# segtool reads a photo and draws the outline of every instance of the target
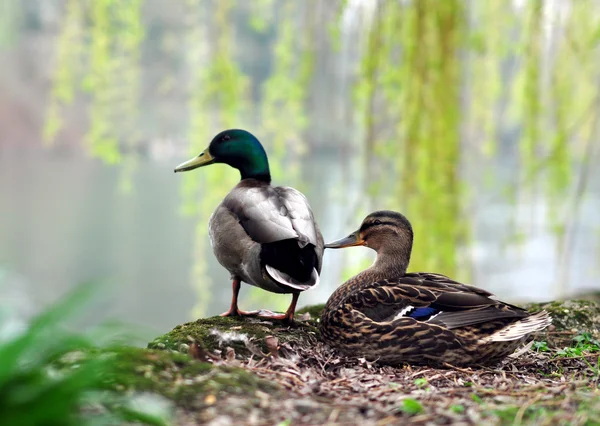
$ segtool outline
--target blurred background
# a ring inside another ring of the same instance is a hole
[[[182,322],[227,310],[231,294],[229,276],[213,257],[207,234],[208,216],[239,178],[238,172],[222,164],[175,176],[173,167],[203,150],[218,131],[233,127],[248,129],[260,139],[268,152],[274,183],[296,187],[307,195],[326,240],[337,239],[356,229],[368,211],[391,208],[405,213],[413,223],[416,238],[410,271],[436,271],[482,287],[509,301],[542,301],[600,291],[600,50],[600,3],[594,0],[181,0],[1,0],[0,13],[0,302],[25,318],[39,311],[81,282],[98,282],[108,295],[90,314],[92,319],[110,317],[164,331]],[[327,252],[320,288],[301,294],[300,305],[323,303],[339,284],[371,263],[375,254],[364,247]],[[291,298],[244,286],[240,308],[286,309]]]

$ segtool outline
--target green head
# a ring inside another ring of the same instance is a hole
[[[174,172],[179,172],[188,171],[200,167],[215,163],[224,163],[239,170],[241,174],[241,179],[252,178],[269,182],[271,180],[267,156],[262,145],[255,136],[245,130],[235,129],[230,129],[222,132],[215,136],[207,148],[198,156],[176,167]]]

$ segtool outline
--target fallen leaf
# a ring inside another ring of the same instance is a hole
[[[279,346],[279,340],[276,336],[268,335],[270,336],[266,336],[265,340],[268,350],[272,357],[276,358],[280,355],[278,354]]]
[[[189,347],[188,353],[192,358],[203,361],[214,360],[218,359],[218,357],[212,354],[207,351],[201,346],[196,343],[192,343]]]
[[[226,349],[226,360],[229,362],[231,362],[235,360],[235,356],[236,356],[234,348],[228,347]]]

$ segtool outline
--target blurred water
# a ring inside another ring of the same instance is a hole
[[[180,176],[171,171],[180,160],[178,153],[163,157],[161,161],[141,160],[132,178],[133,190],[129,195],[119,192],[120,166],[105,166],[101,162],[39,149],[27,149],[0,145],[0,268],[5,271],[0,290],[1,303],[12,305],[26,317],[57,299],[75,284],[92,281],[106,287],[107,299],[90,314],[94,318],[111,317],[163,331],[192,318],[192,309],[200,300],[193,290],[191,281],[194,220],[181,214]],[[509,300],[550,300],[557,294],[556,243],[548,229],[543,200],[527,200],[536,206],[533,216],[524,201],[516,221],[522,221],[526,231],[523,245],[503,247],[512,207],[498,198],[479,205],[470,219],[475,233],[472,247],[465,250],[464,255],[473,259],[473,283],[484,287]],[[360,178],[348,179],[341,162],[326,156],[315,156],[309,163],[305,189],[326,240],[338,238],[355,229],[362,219],[361,196],[356,183]],[[599,288],[598,214],[600,201],[597,187],[584,201],[576,221],[577,225],[566,285],[569,294]],[[327,251],[320,289],[304,293],[299,301],[301,305],[325,302],[328,296],[341,281],[343,266],[373,258],[373,253],[367,248]],[[208,252],[206,261],[212,282],[207,313],[211,315],[227,310],[230,298],[229,276]],[[243,308],[273,308],[270,303],[287,306],[290,295],[265,294],[260,302],[248,300],[248,287],[243,287],[241,302]],[[275,184],[284,181],[285,177],[275,176]],[[202,171],[195,171],[197,178],[202,180]]]

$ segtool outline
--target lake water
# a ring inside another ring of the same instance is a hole
[[[180,154],[140,160],[132,178],[133,191],[126,194],[119,191],[120,167],[105,165],[98,161],[36,148],[0,146],[0,299],[26,317],[56,300],[78,283],[96,282],[106,289],[102,302],[95,305],[87,315],[93,319],[114,318],[162,332],[193,318],[194,307],[200,304],[210,316],[228,309],[230,297],[229,275],[215,260],[211,252],[206,255],[210,285],[209,291],[199,296],[192,285],[193,252],[195,220],[182,214],[181,176],[171,171],[182,159]],[[473,259],[473,282],[508,300],[549,300],[559,294],[555,237],[548,229],[543,199],[523,201],[523,214],[516,217],[526,225],[523,245],[502,247],[512,207],[499,198],[480,203],[472,218],[474,244],[465,253]],[[348,206],[355,205],[360,194],[335,166],[334,162],[324,159],[328,166],[316,164],[306,191],[326,240],[339,238],[357,227],[361,220]],[[600,288],[599,214],[600,200],[597,181],[591,180],[596,187],[589,190],[577,215],[569,266],[563,287],[569,295]],[[375,257],[369,249],[327,251],[320,288],[301,294],[300,305],[323,303],[341,281],[344,265]],[[291,296],[260,293],[260,300],[249,295],[249,287],[244,286],[240,303],[243,308],[286,308]],[[533,217],[527,203],[535,204]],[[201,170],[194,172],[202,180]],[[285,180],[275,176],[275,183]]]

